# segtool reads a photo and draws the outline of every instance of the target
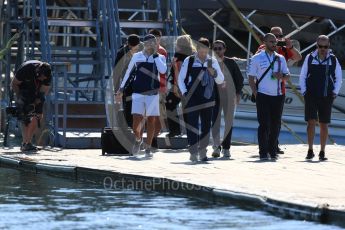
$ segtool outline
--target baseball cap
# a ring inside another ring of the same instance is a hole
[[[149,34],[145,36],[143,40],[145,42],[150,41],[154,39],[154,41],[156,41],[156,37],[154,35],[150,34]]]

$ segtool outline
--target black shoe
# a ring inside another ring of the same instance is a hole
[[[284,151],[278,146],[277,145],[277,149],[276,153],[279,154],[284,154]]]
[[[320,151],[319,156],[319,160],[321,161],[325,161],[329,159],[325,157],[325,152],[324,151]]]
[[[166,136],[169,138],[175,137],[181,135],[181,133],[173,132],[169,132]]]
[[[312,160],[310,159],[314,158],[315,155],[314,154],[313,150],[310,150],[309,148],[306,158],[306,160]]]
[[[277,154],[270,154],[270,156],[271,160],[275,160],[274,161],[278,159],[278,158]]]
[[[27,143],[26,145],[25,143],[21,149],[23,152],[30,151],[34,152],[38,151],[38,148],[31,143]]]
[[[26,143],[22,143],[20,149],[21,151],[25,151],[25,149]]]
[[[266,154],[260,154],[260,161],[265,161],[269,160],[268,155]]]
[[[204,156],[201,160],[200,158],[200,161],[207,162],[209,160],[207,156],[205,158]]]

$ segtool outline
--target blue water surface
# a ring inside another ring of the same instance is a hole
[[[319,230],[340,229],[339,227],[319,224],[311,222],[281,219],[259,211],[250,211],[242,210],[236,207],[211,204],[192,199],[162,195],[154,192],[145,192],[129,190],[106,190],[100,184],[82,183],[76,181],[27,172],[10,169],[0,168],[0,229],[65,229],[190,229],[263,229],[267,230],[280,229],[290,229],[299,230],[312,229]]]

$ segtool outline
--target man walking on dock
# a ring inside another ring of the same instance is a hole
[[[124,87],[134,67],[135,69],[135,77],[133,81],[132,109],[133,121],[133,129],[136,139],[132,151],[133,155],[139,152],[141,143],[143,142],[142,137],[142,130],[144,126],[144,117],[147,116],[147,137],[145,145],[145,152],[147,157],[152,157],[152,152],[151,145],[155,129],[155,121],[160,114],[159,109],[159,73],[165,73],[167,69],[165,56],[157,54],[157,42],[154,35],[149,34],[144,37],[144,50],[134,54],[130,62],[124,78],[117,93],[116,98],[117,101],[121,101]]]
[[[224,76],[224,80],[223,84],[219,85],[215,85],[216,103],[212,113],[212,128],[213,146],[213,150],[212,157],[220,157],[220,151],[222,150],[224,158],[230,158],[230,151],[232,132],[234,114],[236,106],[239,103],[242,91],[243,85],[243,77],[239,68],[235,60],[224,55],[227,49],[226,44],[221,40],[216,40],[213,44],[213,51],[216,53],[218,61]],[[221,117],[222,110],[224,113],[224,121],[225,125],[223,139],[222,143],[220,143],[220,131]]]
[[[314,51],[306,56],[301,71],[299,83],[300,83],[301,92],[304,96],[305,106],[305,121],[307,121],[307,127],[308,143],[309,147],[306,159],[310,160],[314,157],[313,144],[315,133],[315,128],[317,120],[319,121],[320,129],[320,145],[319,160],[322,161],[328,160],[325,156],[325,150],[328,134],[328,125],[330,122],[333,102],[338,94],[342,84],[342,72],[341,67],[337,59],[330,49],[329,50],[330,44],[329,38],[325,35],[320,35],[317,39],[317,50]]]
[[[269,33],[264,36],[265,50],[258,53],[251,58],[248,70],[249,84],[256,99],[257,117],[259,123],[258,132],[259,153],[261,161],[268,159],[268,152],[272,160],[277,160],[276,151],[277,153],[276,145],[279,134],[282,112],[282,108],[284,104],[284,94],[283,81],[287,80],[290,76],[286,61],[284,57],[276,52],[277,39],[274,34]]]
[[[212,109],[215,104],[214,93],[214,83],[221,84],[224,80],[224,76],[216,59],[208,55],[210,44],[208,39],[204,38],[200,38],[197,44],[197,50],[196,54],[190,56],[185,59],[182,65],[178,78],[178,85],[182,95],[182,100],[184,100],[186,106],[183,112],[187,113],[187,134],[190,156],[190,160],[193,162],[197,161],[198,154],[201,161],[207,161],[207,147],[209,143],[210,130],[211,126]],[[200,120],[201,133],[199,130],[199,118]]]

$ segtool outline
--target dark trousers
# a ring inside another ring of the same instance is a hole
[[[187,135],[189,147],[189,150],[191,154],[195,154],[198,152],[205,155],[206,153],[206,149],[209,143],[210,131],[211,125],[212,111],[212,107],[206,107],[208,108],[203,108],[195,110],[188,112],[188,108],[185,110],[189,113],[187,113]],[[200,120],[200,130],[199,127],[199,118]],[[191,109],[193,108],[192,106]]]
[[[220,134],[221,116],[222,110],[224,113],[224,120],[225,126],[224,131],[223,140],[221,144],[223,149],[230,149],[232,134],[232,130],[233,122],[235,107],[235,99],[230,97],[226,99],[228,100],[221,100],[218,98],[212,112],[212,135],[215,147],[220,145]]]
[[[276,147],[278,151],[279,143],[279,139],[277,139],[277,145],[276,143],[277,146]],[[283,105],[285,103],[285,95],[283,95]],[[279,130],[279,134],[281,129],[281,125],[280,123]],[[282,107],[282,113],[283,111],[283,106]]]
[[[181,133],[180,123],[181,123],[178,113],[178,105],[175,106],[177,107],[172,110],[167,109],[167,121],[169,132],[176,135],[180,135]],[[183,113],[183,118],[186,123],[187,118],[187,114]]]
[[[271,156],[276,154],[277,149],[277,141],[279,136],[281,121],[282,111],[284,100],[284,96],[271,96],[260,93],[258,93],[256,99],[257,115],[258,123],[259,121],[258,134],[259,152],[260,156],[266,156],[267,152],[271,154]]]

